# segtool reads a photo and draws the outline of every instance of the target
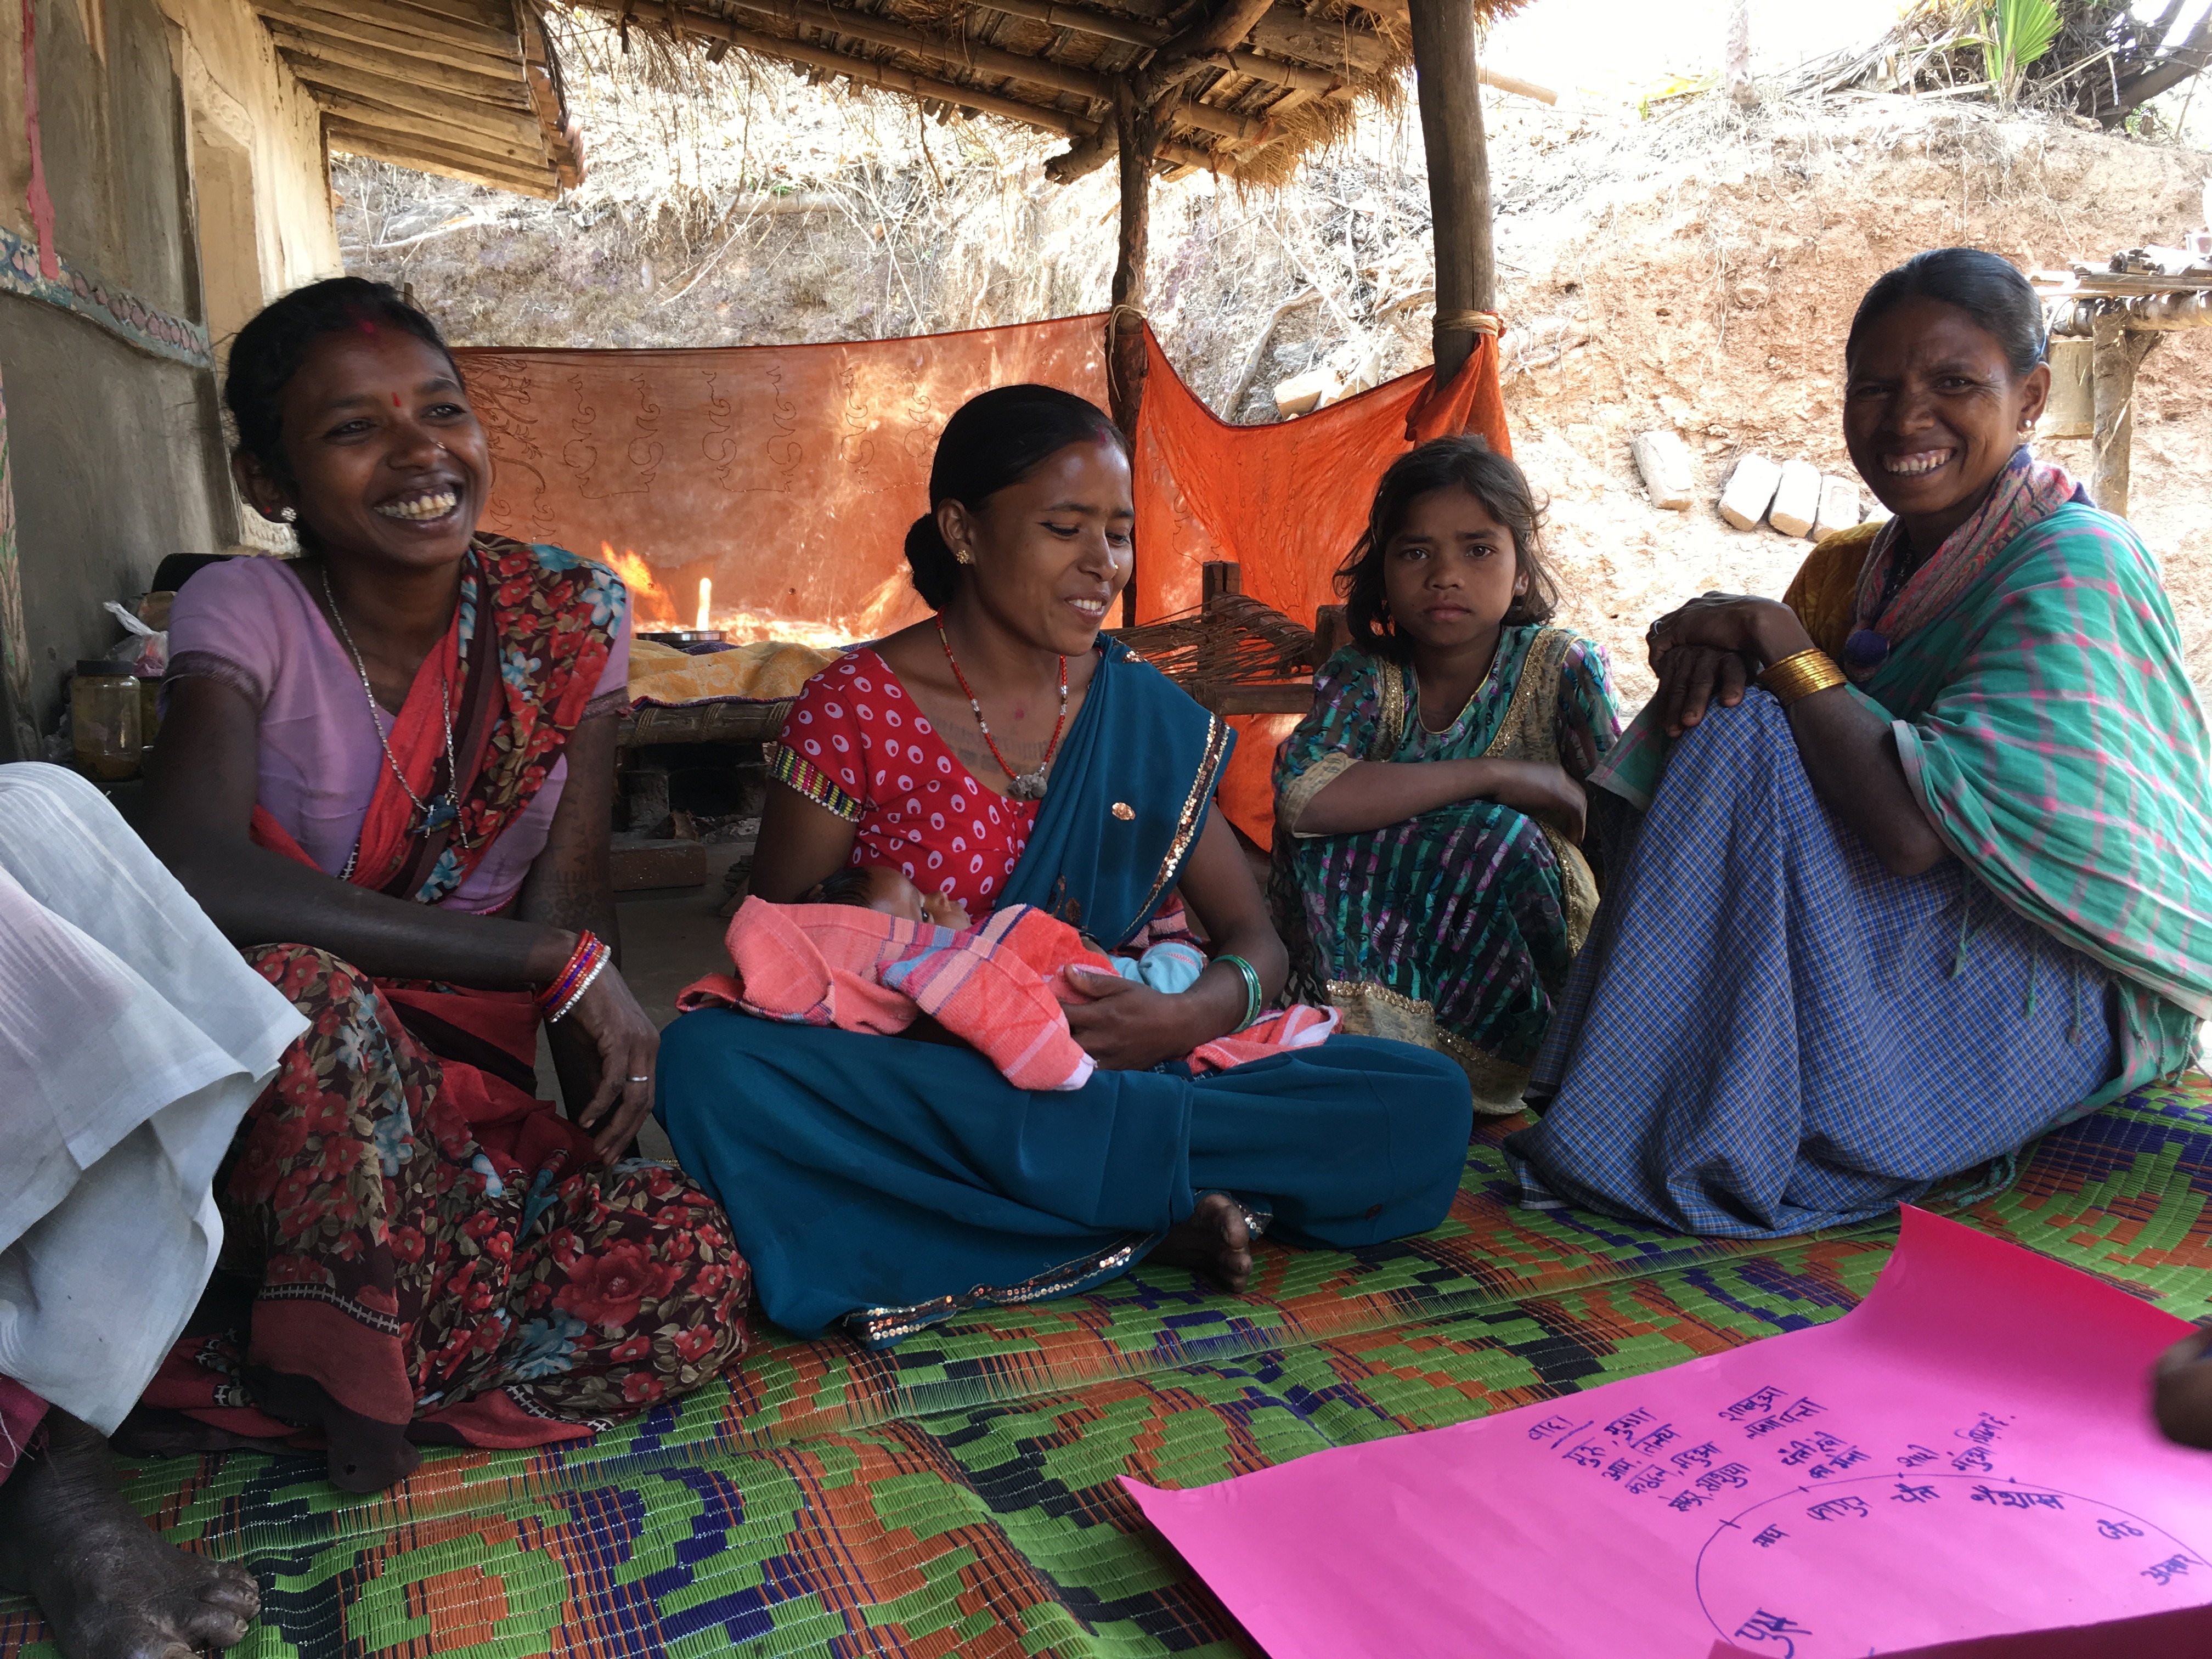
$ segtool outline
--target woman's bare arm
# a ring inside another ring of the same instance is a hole
[[[805,893],[845,866],[858,835],[856,826],[782,783],[772,780],[769,782],[749,890],[751,895],[776,904],[798,902]]]
[[[148,843],[228,937],[240,946],[295,941],[322,948],[374,975],[432,979],[488,988],[513,988],[545,982],[557,975],[577,944],[574,931],[549,924],[476,917],[397,899],[343,881],[254,845],[247,834],[258,790],[258,712],[241,693],[216,680],[191,677],[174,683],[149,771],[146,815]]]
[[[615,783],[616,715],[587,719],[576,727],[567,745],[568,775],[547,840],[525,880],[515,910],[517,919],[578,934],[588,928],[610,947],[615,959],[592,989],[596,997],[604,985],[615,1004],[599,1033],[574,1017],[547,1027],[548,1042],[570,1115],[585,1127],[595,1124],[619,1096],[622,1103],[598,1141],[604,1153],[626,1146],[650,1107],[650,1088],[629,1085],[629,1077],[650,1077],[657,1054],[659,1033],[621,978],[619,920],[612,890],[610,838]]]

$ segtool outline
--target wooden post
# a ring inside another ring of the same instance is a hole
[[[1351,638],[1348,623],[1348,607],[1343,605],[1322,605],[1316,609],[1315,665],[1317,669],[1337,651],[1350,644]]]
[[[2091,375],[2094,404],[2093,464],[2091,494],[2098,507],[2125,518],[2129,510],[2134,387],[2140,363],[2162,337],[2160,333],[2129,331],[2124,317],[2109,313],[2098,315],[2094,325],[2094,355]]]
[[[1731,0],[1725,44],[1723,80],[1728,96],[1737,107],[1747,110],[1755,107],[1759,99],[1750,75],[1749,0]]]
[[[1114,114],[1118,139],[1120,230],[1116,270],[1113,280],[1107,346],[1110,412],[1116,424],[1134,446],[1147,365],[1144,333],[1147,263],[1150,179],[1159,124],[1139,109],[1133,90],[1126,76],[1115,82]],[[1122,595],[1121,625],[1135,625],[1136,574],[1133,566]]]
[[[1466,313],[1495,309],[1495,280],[1490,180],[1480,101],[1473,0],[1410,0],[1410,27],[1417,79],[1418,100],[1429,173],[1436,270],[1435,384],[1446,385],[1472,354],[1475,331],[1466,325]]]

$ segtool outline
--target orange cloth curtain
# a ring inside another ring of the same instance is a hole
[[[603,545],[641,555],[662,592],[638,595],[641,620],[690,625],[701,577],[711,578],[715,623],[746,637],[876,638],[927,614],[908,583],[902,538],[927,507],[927,480],[938,434],[962,402],[992,386],[1030,380],[1057,386],[1106,404],[1102,317],[1094,315],[934,337],[799,346],[659,350],[463,349],[455,353],[490,440],[495,477],[484,528],[596,556]],[[1244,592],[1310,625],[1318,605],[1334,601],[1333,573],[1359,537],[1379,475],[1417,439],[1473,429],[1510,454],[1493,337],[1480,336],[1466,368],[1439,392],[1424,369],[1310,416],[1271,426],[1236,427],[1218,420],[1186,387],[1148,331],[1149,370],[1136,444],[1137,619],[1151,622],[1199,603],[1201,564],[1217,558],[1240,563]],[[1290,717],[1248,717],[1220,795],[1231,819],[1264,845],[1273,823],[1267,771]]]
[[[688,627],[696,621],[699,579],[711,579],[715,626],[732,625],[739,639],[797,636],[808,644],[877,638],[927,613],[908,584],[902,544],[909,525],[928,508],[927,483],[939,432],[964,401],[994,385],[1041,380],[1105,404],[1102,317],[1088,316],[943,336],[798,346],[644,350],[468,349],[455,353],[491,445],[495,477],[483,528],[598,557],[603,544],[641,556],[665,595],[637,594],[641,619]]]

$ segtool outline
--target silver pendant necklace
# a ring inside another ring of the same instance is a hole
[[[443,720],[448,785],[442,799],[428,802],[414,792],[391,748],[364,661],[336,604],[326,570],[319,568],[318,573],[327,609],[352,659],[368,700],[373,724],[390,770],[422,818],[414,833],[427,837],[457,823],[459,813],[456,790],[458,777],[449,683],[441,672],[441,711]],[[358,843],[341,878],[350,877],[359,849]]]

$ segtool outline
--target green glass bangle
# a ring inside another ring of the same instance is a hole
[[[1260,976],[1252,964],[1240,956],[1226,952],[1214,958],[1216,962],[1233,964],[1240,972],[1245,982],[1247,995],[1247,1007],[1244,1018],[1236,1029],[1239,1033],[1257,1023],[1262,1014],[1264,1000]]]

